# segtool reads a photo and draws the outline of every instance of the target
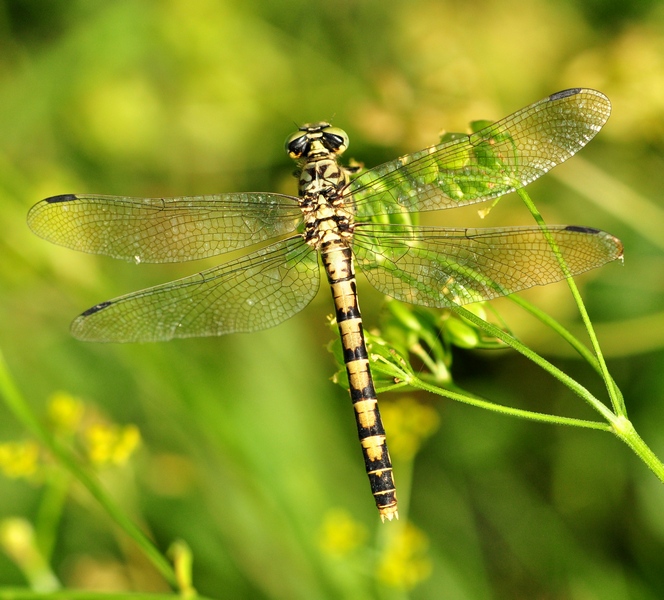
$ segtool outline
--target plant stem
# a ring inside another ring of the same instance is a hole
[[[536,421],[557,424],[570,425],[606,431],[612,431],[611,426],[606,423],[564,417],[509,407],[475,397],[466,392],[459,392],[428,383],[418,377],[411,371],[404,370],[404,366],[399,367],[394,363],[386,361],[384,357],[372,355],[372,370],[400,379],[398,386],[408,386],[480,408],[507,415]]]
[[[596,356],[577,338],[568,330],[552,317],[517,294],[514,294],[507,297],[512,301],[520,306],[551,329],[569,343],[572,348],[601,376],[603,376],[602,368]],[[611,377],[611,380],[616,392],[621,398],[621,403],[624,403],[621,392]]]
[[[80,465],[74,455],[57,441],[40,422],[18,390],[11,378],[4,357],[0,350],[0,395],[4,397],[5,403],[15,416],[58,460],[62,466],[70,472],[72,476],[78,480],[99,503],[105,511],[126,534],[134,540],[165,579],[172,585],[176,586],[176,579],[174,571],[170,564],[153,544],[145,535],[110,497],[102,487],[96,478]]]
[[[596,398],[583,386],[512,336],[494,325],[485,321],[463,307],[456,307],[451,310],[453,310],[486,332],[490,335],[499,339],[528,358],[543,369],[548,372],[582,398],[608,421],[611,422],[614,417],[614,415],[603,403]]]
[[[480,408],[507,415],[526,419],[539,422],[553,423],[553,424],[574,426],[605,431],[611,431],[611,427],[605,423],[552,415],[509,407],[476,398],[467,394],[462,394],[434,386],[427,383],[413,376],[408,382],[411,386],[422,390],[441,395],[454,400]]]
[[[595,332],[577,286],[564,261],[548,233],[546,225],[541,215],[525,189],[521,188],[516,191],[522,199],[547,238],[557,256],[560,265],[566,277],[567,282],[589,336],[593,350],[599,364],[601,373],[615,414],[627,417],[627,412],[622,395],[618,392],[615,383],[610,375]]]
[[[638,434],[634,428],[632,423],[626,417],[620,416],[614,420],[612,429],[613,433],[629,446],[634,452],[659,479],[664,483],[664,465]]]

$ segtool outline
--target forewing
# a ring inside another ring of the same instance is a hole
[[[319,289],[319,268],[317,254],[298,236],[271,245],[242,258],[182,279],[123,296],[92,307],[73,321],[71,331],[76,338],[87,341],[110,342],[143,342],[164,341],[176,338],[214,336],[237,332],[251,332],[275,326],[299,312],[313,299]]]
[[[51,242],[77,250],[140,262],[177,262],[203,258],[242,248],[295,230],[303,217],[296,198],[279,194],[261,193],[232,193],[228,194],[174,198],[141,198],[83,195],[67,195],[48,198],[35,205],[28,214],[28,224],[37,235]]]
[[[555,254],[541,229],[529,227],[483,229],[454,229],[385,225],[358,224],[355,228],[353,251],[357,263],[373,286],[383,293],[405,302],[432,307],[447,307],[485,300],[513,293],[533,286],[549,284],[563,279],[564,275]],[[549,226],[548,230],[571,274],[578,274],[622,257],[622,244],[617,238],[605,232],[589,228],[570,226]]]
[[[350,184],[347,195],[358,219],[363,220],[375,215],[444,209],[495,198],[526,185],[569,158],[591,140],[609,118],[611,105],[603,94],[594,90],[577,88],[554,94],[507,117],[473,134],[461,136],[451,141],[437,145],[384,164],[363,173]]]

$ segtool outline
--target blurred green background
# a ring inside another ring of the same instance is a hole
[[[185,539],[194,555],[194,584],[200,593],[219,598],[661,599],[664,594],[664,488],[639,460],[611,435],[513,420],[421,394],[412,396],[436,411],[423,414],[440,425],[412,462],[394,460],[403,505],[401,524],[380,525],[365,477],[348,395],[329,380],[336,367],[325,347],[334,335],[325,321],[333,308],[326,288],[304,312],[275,329],[249,335],[135,346],[83,344],[68,337],[68,322],[82,310],[104,299],[201,270],[202,265],[138,266],[57,248],[33,236],[24,223],[28,208],[43,197],[70,192],[142,196],[175,196],[248,190],[294,192],[293,166],[283,152],[283,140],[299,123],[330,118],[351,135],[349,155],[371,166],[436,142],[441,130],[464,131],[474,119],[498,119],[557,90],[583,85],[604,91],[613,102],[613,115],[600,135],[578,156],[528,188],[548,222],[587,225],[608,230],[625,241],[625,266],[613,264],[578,279],[636,428],[659,456],[664,456],[664,261],[662,190],[664,186],[664,5],[657,1],[555,0],[278,2],[17,0],[0,2],[0,344],[15,381],[35,412],[81,453],[96,448],[102,456],[88,455],[112,496],[164,552],[175,539]],[[52,536],[51,568],[65,587],[98,590],[165,591],[169,588],[137,548],[43,451],[37,460],[28,434],[5,407],[0,407],[0,442],[6,453],[0,478],[0,518],[21,517]],[[489,399],[532,410],[589,418],[595,417],[581,401],[514,352],[455,352],[455,382]],[[599,395],[603,385],[588,367],[505,301],[495,303],[512,330]],[[531,217],[514,194],[481,220],[476,207],[426,216],[425,223],[476,226],[531,224]],[[579,323],[564,283],[526,294],[577,332]],[[383,298],[361,280],[361,303],[368,328],[377,325]],[[15,557],[1,553],[0,584],[27,585]]]

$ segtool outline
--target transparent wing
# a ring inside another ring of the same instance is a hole
[[[354,206],[356,217],[361,220],[376,215],[444,209],[492,199],[526,185],[569,158],[591,140],[609,118],[611,105],[607,97],[594,90],[577,88],[556,93],[511,115],[475,133],[437,145],[384,164],[363,173],[351,183],[347,191],[349,205]]]
[[[319,268],[317,254],[298,236],[271,245],[242,258],[179,280],[126,295],[97,305],[87,310],[73,321],[71,328],[73,336],[81,340],[104,342],[141,342],[164,341],[175,338],[213,336],[237,332],[250,332],[275,326],[299,312],[313,299],[319,289]]]
[[[174,198],[139,198],[84,195],[63,195],[46,199],[33,206],[28,215],[28,224],[37,235],[51,242],[77,250],[140,262],[176,262],[203,258],[242,248],[295,230],[302,218],[297,198],[272,193],[234,193],[230,194]]]
[[[482,229],[454,229],[415,227],[402,225],[358,224],[355,228],[353,250],[357,263],[373,286],[383,293],[405,302],[432,307],[446,307],[485,300],[509,294],[537,285],[543,285],[562,280],[564,276],[554,252],[539,228],[525,227]],[[572,274],[578,274],[622,257],[622,243],[612,235],[595,229],[571,226],[549,226],[548,230]]]

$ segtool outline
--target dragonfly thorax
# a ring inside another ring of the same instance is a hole
[[[344,245],[347,238],[351,235],[352,217],[344,205],[344,192],[350,181],[351,171],[339,163],[338,158],[348,146],[348,136],[342,129],[332,127],[327,121],[304,125],[287,139],[286,148],[290,156],[298,162],[299,170],[295,173],[298,178],[300,206],[303,213],[305,226],[304,237],[307,243],[316,249],[320,249],[328,243],[339,242]]]
[[[345,204],[345,191],[350,180],[349,172],[337,162],[336,156],[310,158],[303,164],[299,176],[299,185],[300,207],[303,213],[305,226],[304,236],[306,241],[314,248],[319,249],[326,240],[347,238],[351,235],[352,227],[352,216]]]

